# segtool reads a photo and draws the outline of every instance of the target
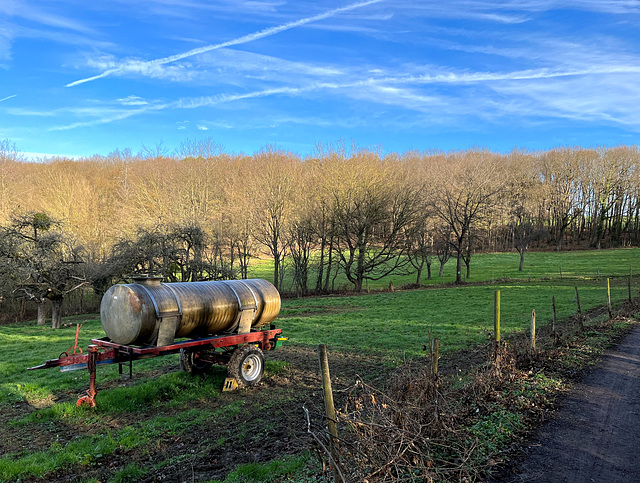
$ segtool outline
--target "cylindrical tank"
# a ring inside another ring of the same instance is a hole
[[[135,278],[134,283],[113,285],[105,294],[101,302],[100,313],[102,326],[107,336],[116,343],[127,345],[165,345],[180,337],[198,337],[212,334],[237,332],[240,326],[260,327],[273,321],[279,313],[281,302],[279,293],[271,283],[261,279],[220,281],[162,283],[159,278]],[[166,327],[170,327],[171,336],[167,340]]]

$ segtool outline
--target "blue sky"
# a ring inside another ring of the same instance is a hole
[[[210,138],[230,152],[252,153],[269,144],[305,155],[313,153],[316,144],[343,141],[361,146],[381,146],[384,151],[465,149],[480,146],[504,152],[514,148],[545,149],[557,146],[637,144],[640,131],[640,1],[617,0],[515,0],[496,2],[476,0],[427,1],[411,0],[264,0],[136,0],[0,0],[0,139],[11,139],[23,153],[76,156],[105,155],[116,149],[177,148],[182,141]]]

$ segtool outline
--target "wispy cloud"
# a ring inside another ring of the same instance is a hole
[[[148,105],[149,103],[145,100],[138,96],[133,95],[127,96],[129,97],[118,99],[117,101],[123,105],[128,106],[137,106]]]
[[[404,8],[430,16],[464,18],[473,18],[479,20],[485,20],[503,23],[520,23],[527,20],[523,13],[532,13],[550,11],[560,9],[571,9],[616,14],[623,14],[638,11],[638,0],[513,0],[507,1],[473,0],[453,0],[446,2],[408,2],[403,5]]]
[[[369,76],[338,82],[314,82],[297,86],[283,86],[238,93],[219,94],[214,96],[187,97],[168,102],[145,101],[134,96],[117,100],[122,105],[136,108],[106,111],[96,119],[55,127],[50,130],[59,131],[111,123],[149,112],[171,109],[193,109],[218,106],[229,103],[272,96],[294,97],[322,91],[336,92],[343,98],[374,104],[391,105],[427,115],[431,110],[452,117],[463,115],[474,115],[478,118],[513,114],[517,110],[531,112],[544,112],[548,115],[559,117],[599,116],[603,118],[607,115],[616,122],[632,125],[638,124],[625,109],[618,112],[611,106],[620,104],[620,99],[611,99],[602,95],[602,100],[577,103],[574,95],[564,86],[583,85],[580,80],[586,76],[592,80],[586,85],[606,85],[619,76],[629,76],[633,78],[640,72],[640,64],[613,64],[579,68],[557,69],[544,68],[505,72],[445,72],[433,74],[421,74],[417,66],[412,75],[387,76],[383,70],[371,72]],[[468,97],[463,92],[454,97],[437,89],[425,90],[430,86],[435,88],[447,85],[475,86],[474,96]],[[626,84],[629,90],[626,94],[635,99],[640,97],[640,90]],[[490,91],[509,98],[509,102],[499,103]],[[582,87],[584,98],[594,97],[588,93],[588,88]],[[540,107],[536,110],[532,107],[535,102]],[[198,130],[205,126],[197,125]]]
[[[115,74],[120,74],[130,72],[142,72],[149,68],[174,62],[190,57],[226,47],[247,43],[288,30],[325,19],[384,1],[385,0],[368,0],[363,2],[351,4],[344,7],[333,9],[317,15],[286,23],[279,26],[268,28],[218,44],[210,45],[190,50],[186,52],[146,62],[140,61],[131,61],[122,66],[106,70],[98,75],[78,80],[67,84],[66,87],[73,87],[88,82],[103,78]]]
[[[13,0],[3,0],[0,4],[0,12],[10,17],[19,17],[38,24],[53,28],[68,30],[84,33],[89,33],[92,31],[81,23],[66,17],[48,12],[47,10],[38,8],[23,1]]]
[[[102,117],[98,119],[87,121],[78,122],[66,125],[52,127],[47,131],[64,131],[84,127],[88,127],[107,124],[114,122],[123,120],[153,110],[159,110],[166,109],[169,105],[158,105],[154,106],[146,106],[142,108],[123,111],[113,115]]]
[[[0,99],[0,102],[2,102],[16,97],[17,95],[13,94],[15,95],[11,95],[4,98]]]

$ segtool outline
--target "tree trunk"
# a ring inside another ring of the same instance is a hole
[[[432,276],[431,271],[431,261],[428,261],[427,264],[427,274],[428,280],[431,280]]]
[[[41,326],[45,325],[46,321],[46,299],[42,299],[36,302],[37,308],[37,326]]]
[[[422,284],[421,285],[422,271],[422,267],[421,267],[417,269],[417,273],[416,284],[419,288]]]
[[[274,272],[273,276],[274,280],[273,284],[278,291],[280,289],[279,285],[280,279],[280,263],[279,254],[277,251],[277,247],[276,250],[271,253],[274,257]]]
[[[62,323],[62,306],[63,298],[56,298],[52,300],[52,329],[57,329],[61,327]]]
[[[566,227],[562,227],[559,231],[558,235],[556,239],[556,251],[560,252],[562,249],[562,244]]]
[[[461,278],[462,258],[462,253],[461,249],[459,249],[457,254],[456,263],[456,279],[455,283],[457,284],[461,284],[462,282]]]
[[[523,248],[519,250],[520,254],[520,260],[519,267],[519,271],[521,271],[523,270],[523,266],[525,255],[526,248],[523,247]]]
[[[320,254],[320,258],[318,268],[316,283],[316,292],[321,292],[323,283],[323,276],[325,252],[326,242],[326,237],[322,236],[321,239]]]
[[[597,231],[596,249],[600,250],[602,245],[602,239],[604,235],[605,229],[606,213],[604,209],[605,208],[601,208],[601,213],[598,220]]]
[[[329,242],[328,255],[327,268],[325,282],[324,287],[324,291],[326,294],[329,290],[329,283],[331,279],[330,275],[333,267],[332,265],[333,261],[333,237],[331,237]]]

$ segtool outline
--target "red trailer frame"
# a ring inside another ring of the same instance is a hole
[[[76,343],[71,354],[67,351],[61,354],[58,359],[51,359],[40,365],[27,369],[33,370],[57,367],[63,372],[86,369],[90,372],[90,386],[86,396],[80,397],[77,402],[78,406],[85,404],[95,408],[97,391],[95,383],[98,365],[118,363],[120,375],[125,364],[129,364],[129,377],[132,378],[132,366],[134,360],[150,358],[187,351],[192,352],[199,362],[207,364],[214,364],[227,365],[234,351],[246,345],[254,345],[262,351],[274,350],[286,338],[280,337],[282,330],[272,325],[269,330],[258,330],[245,334],[221,335],[181,341],[165,346],[145,346],[141,347],[118,344],[110,341],[108,337],[91,340],[92,344],[88,346],[88,351],[85,355],[80,348],[76,353],[79,326],[76,332]],[[224,353],[217,353],[215,349],[228,349]]]

